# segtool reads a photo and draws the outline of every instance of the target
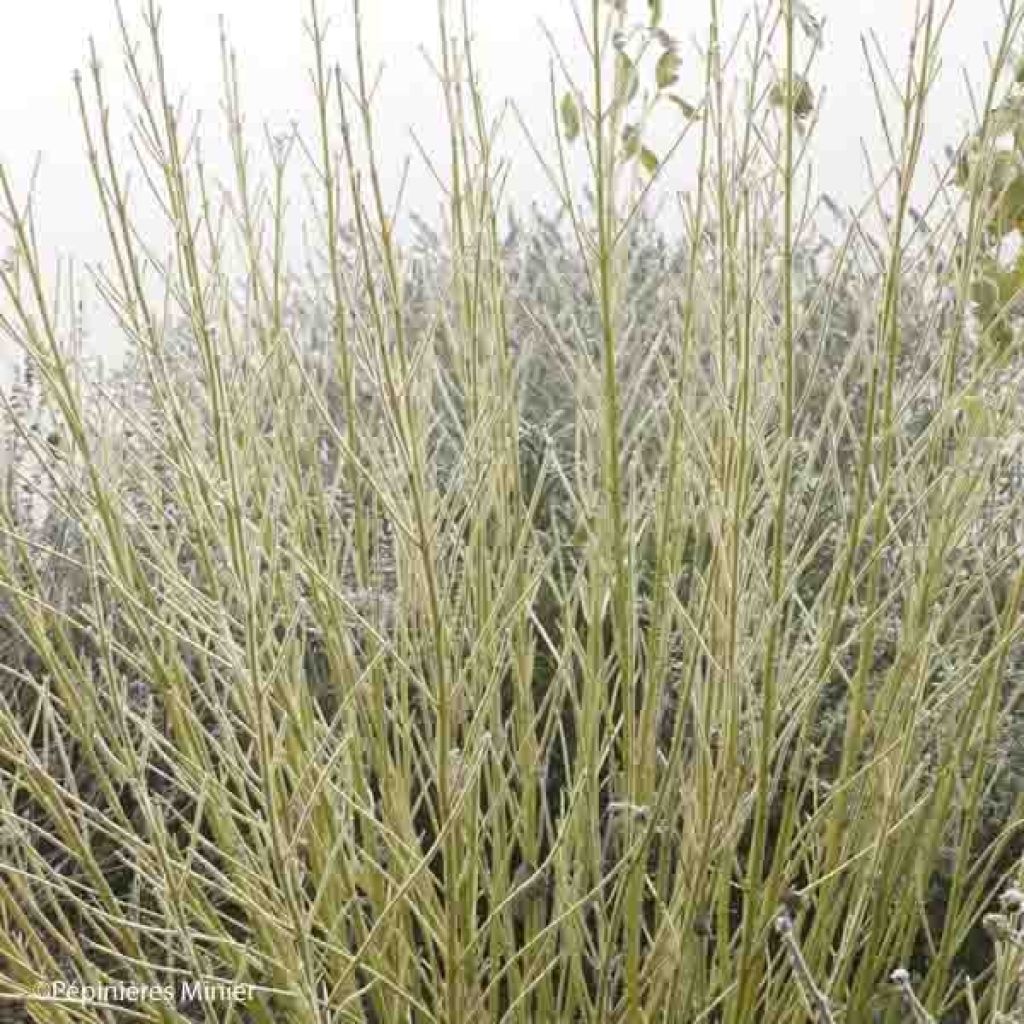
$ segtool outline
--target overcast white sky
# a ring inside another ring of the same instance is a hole
[[[91,34],[105,63],[117,133],[125,126],[118,118],[122,62],[113,0],[26,0],[5,5],[0,51],[0,160],[23,189],[37,154],[43,158],[36,188],[43,246],[88,262],[105,256],[97,206],[88,180],[71,76],[74,68],[84,68]],[[165,0],[163,24],[170,81],[185,92],[189,103],[215,121],[221,88],[217,18],[222,13],[239,56],[244,100],[251,118],[282,129],[295,117],[303,123],[311,108],[307,72],[310,50],[304,31],[308,0]],[[815,85],[828,89],[814,155],[823,189],[855,203],[865,183],[859,138],[866,136],[876,153],[879,136],[860,42],[865,32],[875,30],[897,66],[903,66],[914,0],[855,0],[829,4],[811,0],[810,7],[826,18],[825,51],[815,71]],[[436,0],[363,0],[370,57],[385,63],[377,110],[389,183],[396,183],[403,154],[413,153],[409,131],[414,129],[427,147],[443,153],[438,89],[420,47],[436,52]],[[540,27],[541,18],[576,54],[582,51],[573,27],[570,0],[468,0],[487,92],[494,109],[505,98],[516,100],[531,125],[543,128],[550,122],[548,72],[550,47]],[[961,68],[977,83],[984,78],[986,40],[994,40],[999,18],[998,0],[959,0],[946,36],[946,67],[933,98],[928,153],[938,156],[944,144],[959,138],[968,108]],[[545,195],[544,179],[511,120],[505,145],[514,156],[512,194],[522,201]],[[705,33],[707,4],[698,0],[665,0],[667,27],[684,36]],[[332,20],[331,49],[346,65],[351,0],[320,0]],[[429,215],[437,208],[437,192],[416,156],[406,205]],[[132,28],[141,33],[140,0],[122,0]],[[731,23],[747,8],[746,0],[719,0]],[[643,0],[630,0],[639,12]]]

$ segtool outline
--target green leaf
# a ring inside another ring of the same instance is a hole
[[[1010,96],[1005,99],[994,109],[989,113],[988,124],[991,132],[996,136],[1004,135],[1013,131],[1019,126],[1024,116],[1024,101],[1021,97]]]
[[[656,83],[659,90],[667,88],[678,81],[681,59],[674,50],[666,50],[658,60],[655,73]]]
[[[648,6],[650,14],[650,23],[651,27],[657,27],[661,22],[663,15],[663,4],[662,0],[648,0]]]
[[[678,50],[679,45],[677,40],[668,32],[662,28],[655,28],[652,34],[664,50]]]
[[[616,96],[626,103],[630,102],[635,96],[639,87],[639,80],[635,64],[629,56],[623,51],[619,51],[617,55],[616,68]]]
[[[1003,237],[1024,226],[1024,173],[1018,155],[1014,152],[1001,151],[996,154],[992,162],[988,182],[991,200],[991,204],[988,209],[987,227],[999,237]]]
[[[581,123],[579,111],[575,100],[571,92],[566,92],[562,99],[560,109],[562,121],[563,132],[567,141],[571,143],[578,139],[581,129]]]
[[[792,113],[798,119],[802,119],[808,116],[814,109],[814,97],[810,86],[806,79],[799,75],[794,75],[792,79]],[[769,95],[769,101],[773,106],[784,108],[788,106],[788,97],[790,93],[785,80],[780,80],[773,85]]]
[[[814,97],[809,83],[802,76],[794,76],[794,90],[793,113],[798,118],[806,117],[814,110]]]
[[[646,171],[650,174],[656,173],[660,165],[660,159],[654,152],[644,146],[640,151],[639,157],[641,164]]]
[[[700,116],[700,111],[695,106],[676,94],[670,93],[666,97],[677,106],[687,120],[697,120]]]

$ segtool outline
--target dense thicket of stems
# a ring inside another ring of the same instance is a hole
[[[691,54],[664,29],[661,5],[594,1],[576,7],[583,67],[553,38],[552,142],[520,116],[521,148],[542,162],[556,211],[517,218],[503,199],[509,170],[473,46],[468,7],[439,2],[437,74],[445,125],[440,226],[404,212],[382,186],[371,57],[364,49],[360,0],[352,5],[353,52],[335,66],[324,10],[308,5],[313,137],[269,133],[258,151],[247,127],[235,52],[223,34],[224,122],[232,166],[215,178],[182,114],[154,0],[148,0],[139,38],[119,10],[138,170],[169,229],[166,251],[145,235],[97,55],[74,82],[109,260],[91,282],[130,353],[123,371],[104,378],[83,363],[75,291],[52,294],[31,211],[0,167],[0,204],[14,247],[0,271],[0,329],[21,353],[18,382],[4,403],[9,455],[0,523],[0,997],[41,1021],[110,1020],[102,1000],[84,1007],[54,994],[54,983],[250,986],[236,1004],[144,999],[116,1012],[158,1020],[473,1022],[1019,1020],[1024,1014],[1024,742],[1023,376],[1018,265],[1005,270],[996,251],[1024,207],[1024,184],[1001,156],[1019,137],[1021,5],[1007,3],[976,131],[918,211],[923,135],[949,10],[921,0],[905,69],[869,63],[891,163],[859,211],[816,195],[809,165],[822,25],[796,0],[752,12],[739,41],[724,40],[714,0],[706,39]],[[672,178],[676,148],[696,160],[695,188],[680,197],[681,233],[661,230],[651,201]],[[702,95],[680,91],[683,63],[700,63]],[[310,216],[298,225],[288,201],[302,187]],[[668,148],[654,141],[667,113],[679,130]],[[300,231],[308,240],[306,263],[291,262]]]

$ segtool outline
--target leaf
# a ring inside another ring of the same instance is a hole
[[[636,67],[631,58],[623,51],[619,51],[617,55],[616,68],[616,94],[623,102],[628,103],[635,97],[639,87],[639,82]]]
[[[997,355],[1009,354],[1015,339],[1014,320],[1019,316],[1021,299],[1024,294],[1024,250],[1012,266],[1003,269],[995,256],[989,256],[977,269],[970,285],[969,293],[974,305],[974,313],[983,332],[983,344],[986,350]]]
[[[813,111],[814,103],[813,93],[808,82],[802,76],[794,76],[794,91],[793,112],[796,118],[806,117]]]
[[[576,102],[571,92],[566,92],[562,99],[560,108],[563,130],[566,140],[571,143],[578,139],[581,129],[581,124],[579,112]]]
[[[1024,170],[1016,153],[1003,151],[997,153],[992,163],[988,181],[991,201],[988,211],[987,227],[1001,238],[1017,229],[1024,221]]]
[[[677,94],[669,93],[666,97],[677,106],[687,120],[697,120],[700,116],[700,110]]]
[[[640,151],[639,157],[641,165],[650,175],[656,173],[660,165],[660,159],[654,152],[644,146]]]
[[[650,14],[650,26],[656,28],[661,22],[663,15],[663,0],[648,0],[648,6]]]
[[[625,159],[629,160],[636,156],[640,146],[640,138],[639,131],[636,125],[628,124],[623,128],[622,135],[623,152]]]
[[[668,32],[662,28],[655,28],[652,34],[664,50],[678,50],[678,41]]]
[[[1024,104],[1020,97],[1009,96],[989,113],[989,124],[991,132],[996,136],[1007,134],[1019,126],[1024,115]]]
[[[805,78],[799,75],[794,75],[791,82],[793,100],[792,105],[792,111],[795,118],[802,119],[808,116],[814,110],[814,102],[813,91]],[[773,86],[769,95],[769,102],[774,106],[781,108],[788,106],[789,89],[785,80],[779,80]]]
[[[669,49],[662,54],[657,63],[655,73],[656,83],[659,90],[667,88],[677,82],[682,61],[674,50]]]

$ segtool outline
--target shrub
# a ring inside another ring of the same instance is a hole
[[[325,27],[311,5],[312,80],[319,138],[270,138],[266,186],[253,184],[232,52],[224,42],[225,104],[237,175],[222,202],[176,114],[154,6],[144,15],[145,52],[121,23],[149,179],[159,185],[173,244],[161,263],[139,237],[96,62],[77,88],[112,261],[101,291],[132,352],[122,371],[105,377],[76,362],[76,329],[48,299],[29,214],[0,170],[17,257],[0,275],[10,310],[1,324],[25,356],[7,419],[12,433],[0,560],[6,677],[0,689],[0,979],[35,1020],[103,1019],[108,1010],[40,996],[56,979],[172,985],[178,998],[131,1005],[146,1019],[216,1018],[221,1009],[187,1002],[185,981],[251,985],[235,1012],[243,1020],[722,1020],[1007,1019],[1019,1014],[1022,751],[1020,356],[1016,318],[976,299],[1006,220],[991,151],[1019,85],[1007,79],[1022,14],[1009,5],[985,104],[965,178],[954,159],[925,222],[909,206],[942,18],[925,4],[900,99],[902,127],[878,229],[826,198],[805,211],[804,145],[813,133],[820,25],[801,4],[752,25],[749,69],[728,65],[713,17],[699,103],[679,92],[680,44],[663,29],[659,7],[593,2],[590,81],[554,90],[558,144],[548,168],[561,212],[503,220],[499,169],[467,26],[457,53],[442,3],[440,82],[453,154],[444,225],[400,232],[378,182],[369,72],[360,42],[349,82],[329,68]],[[662,229],[645,200],[662,169],[648,122],[663,107],[699,145],[699,173],[679,237]],[[312,175],[322,249],[301,272],[285,264],[285,200],[300,159]],[[584,190],[569,172],[569,148],[585,151],[592,178]]]

